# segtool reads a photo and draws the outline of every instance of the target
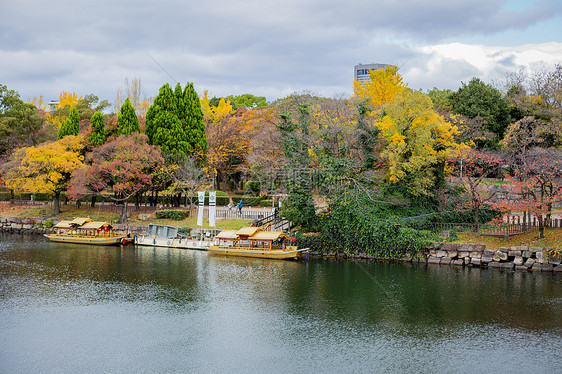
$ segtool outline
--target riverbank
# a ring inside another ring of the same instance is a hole
[[[356,260],[386,262],[407,262],[415,264],[426,264],[448,266],[491,268],[513,271],[550,272],[562,274],[562,257],[559,251],[537,247],[525,246],[503,247],[497,250],[486,249],[485,245],[481,244],[453,243],[443,243],[437,248],[430,248],[420,252],[418,256],[412,257],[408,256],[403,258],[387,258],[371,256],[365,253],[325,253],[318,251],[311,251],[308,256],[318,258],[345,260]],[[0,218],[0,232],[22,234],[43,234],[55,232],[52,227],[46,227],[47,220],[37,220],[26,218]],[[146,231],[146,226],[140,225],[121,225],[117,224],[114,228],[133,234],[141,234]]]

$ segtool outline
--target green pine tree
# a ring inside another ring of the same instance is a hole
[[[117,132],[121,135],[126,135],[137,132],[140,132],[139,122],[134,108],[130,102],[129,98],[127,98],[121,107],[120,113],[118,115],[118,128]]]
[[[63,122],[60,128],[58,133],[57,140],[59,140],[68,135],[78,135],[80,129],[79,122],[80,122],[79,115],[75,107],[71,108],[68,118]]]
[[[90,124],[92,128],[92,132],[88,140],[95,146],[103,145],[105,143],[107,136],[105,129],[105,125],[103,117],[101,111],[96,111],[90,120]]]

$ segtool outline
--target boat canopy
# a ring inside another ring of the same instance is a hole
[[[107,228],[111,229],[113,227],[107,222],[97,222],[91,221],[93,222],[88,222],[77,228],[82,229],[95,229],[95,230],[103,228]]]
[[[230,230],[224,230],[215,236],[215,238],[227,240],[237,240],[238,238],[236,231]]]
[[[179,232],[179,228],[173,226],[153,224],[149,224],[147,231],[149,236],[156,238],[173,239],[177,237]]]
[[[66,229],[72,228],[73,226],[71,222],[72,221],[65,221],[63,220],[54,225],[55,228]]]
[[[256,233],[248,238],[249,240],[270,241],[276,241],[282,238],[289,238],[289,236],[283,232],[271,232],[261,231]]]
[[[92,219],[88,218],[76,218],[73,220],[69,222],[74,226],[81,226],[88,222],[92,222]]]
[[[254,235],[255,233],[259,231],[263,231],[263,230],[257,227],[245,227],[235,232],[239,236],[245,236],[249,237]]]

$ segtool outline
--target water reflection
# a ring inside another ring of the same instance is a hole
[[[40,238],[0,234],[0,332],[0,372],[163,372],[167,371],[236,372],[348,372],[460,372],[519,371],[546,372],[556,370],[562,362],[560,354],[551,354],[544,361],[529,351],[562,352],[562,284],[560,275],[518,273],[451,267],[328,261],[293,262],[211,256],[206,252],[144,247],[98,247],[50,243]]]

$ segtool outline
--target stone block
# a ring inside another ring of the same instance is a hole
[[[481,262],[484,263],[489,263],[493,261],[493,256],[491,255],[483,255],[481,259]]]
[[[522,251],[522,256],[525,258],[532,258],[534,254],[533,252],[529,251]]]
[[[511,262],[502,262],[504,263],[500,263],[500,267],[503,269],[509,270],[513,270],[515,265]]]
[[[470,260],[470,264],[474,265],[475,266],[481,266],[482,264],[481,259],[479,258],[471,258]]]
[[[427,259],[427,263],[434,264],[439,264],[440,262],[440,258],[431,256]]]
[[[447,257],[453,258],[453,259],[457,257],[458,256],[458,252],[456,251],[447,251]]]
[[[519,266],[523,265],[524,261],[524,258],[521,256],[515,256],[514,260],[513,261],[514,265]]]
[[[524,265],[529,268],[530,268],[535,264],[536,260],[532,258],[528,258],[525,262]]]
[[[455,259],[453,260],[452,260],[451,264],[454,265],[459,266],[463,266],[464,264],[464,260],[462,259]]]
[[[430,249],[429,251],[429,255],[431,256],[435,256],[437,251],[436,249]]]
[[[454,250],[456,249],[456,245],[453,243],[443,243],[440,249],[442,250],[446,250],[446,251],[450,250]]]
[[[537,247],[529,247],[528,249],[529,251],[537,253],[538,252],[542,252],[543,248]]]
[[[459,251],[457,256],[459,257],[457,258],[465,258],[469,257],[470,252],[466,251]]]
[[[556,266],[561,264],[562,262],[562,258],[560,257],[549,257],[548,259],[548,263],[549,263]]]
[[[542,251],[542,249],[540,252],[536,252],[535,255],[537,259],[537,261],[543,264],[546,262],[546,257]]]
[[[529,269],[525,266],[515,266],[515,270],[526,271]]]
[[[534,264],[536,265],[540,265],[541,271],[546,272],[552,272],[554,268],[554,266],[550,264]]]
[[[470,257],[466,257],[462,260],[464,260],[464,264],[467,265],[471,264],[471,259]]]
[[[485,249],[483,252],[483,255],[486,256],[493,256],[496,252],[497,251]]]
[[[509,252],[510,248],[506,247],[500,247],[498,251],[500,252],[507,253]]]
[[[498,262],[503,261],[507,261],[508,259],[508,253],[499,251],[496,251],[496,252],[493,257],[493,260]]]
[[[497,262],[490,262],[489,264],[488,262],[488,267],[491,268],[499,268],[501,267],[501,263]]]
[[[440,259],[440,264],[450,264],[452,260],[452,259],[448,257],[444,257]]]
[[[528,268],[532,271],[542,271],[541,264],[537,262],[536,262],[530,267]]]
[[[441,250],[439,250],[437,251],[435,256],[438,257],[447,257],[447,251]]]
[[[512,250],[508,251],[508,256],[512,257],[521,256],[522,256],[522,251],[516,250]]]
[[[473,259],[481,259],[482,255],[482,253],[475,251],[472,252],[471,251],[469,257]]]
[[[553,270],[555,272],[562,272],[562,265],[558,265],[554,267]]]
[[[516,246],[511,248],[514,250],[525,251],[528,251],[528,246]]]

